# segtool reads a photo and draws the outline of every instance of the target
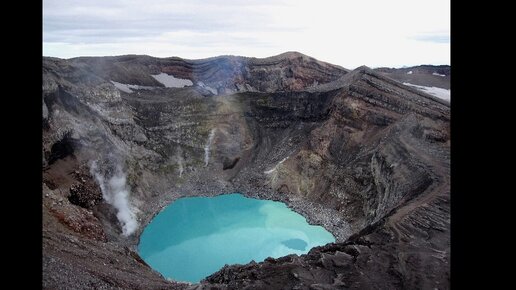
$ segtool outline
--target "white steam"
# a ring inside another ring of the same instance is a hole
[[[277,170],[278,166],[280,165],[290,157],[288,156],[284,158],[275,165],[272,169],[265,171],[264,170],[264,174],[270,174]]]
[[[183,164],[181,158],[179,161],[179,177],[181,177],[183,172],[184,172]]]
[[[117,218],[121,224],[124,237],[125,236],[130,236],[138,227],[138,223],[132,210],[128,198],[129,194],[129,190],[126,184],[126,175],[118,165],[115,174],[107,180],[105,178],[98,170],[96,162],[93,162],[91,166],[91,172],[94,176],[100,187],[103,195],[103,198],[117,210]]]
[[[179,177],[181,177],[184,171],[184,166],[183,164],[184,160],[182,156],[182,151],[180,147],[179,148],[177,151],[177,157],[179,169]]]
[[[205,152],[205,159],[204,157],[205,163],[205,167],[208,166],[210,155],[210,149],[213,141],[215,130],[215,128],[211,129],[208,139],[208,141],[204,148]]]

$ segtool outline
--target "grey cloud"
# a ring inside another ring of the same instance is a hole
[[[221,0],[206,2],[202,2],[198,0],[190,1],[116,1],[112,2],[98,1],[52,1],[46,0],[44,4],[43,38],[45,42],[88,43],[118,42],[137,37],[144,39],[157,36],[167,32],[183,31],[202,32],[212,32],[265,31],[279,28],[272,26],[268,16],[257,9],[250,9],[243,13],[239,13],[248,6],[257,5],[263,5],[272,1],[239,1]],[[180,10],[174,9],[175,7],[188,9]]]

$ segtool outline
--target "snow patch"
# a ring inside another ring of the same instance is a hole
[[[432,75],[444,77],[447,75],[436,73],[438,72],[433,72]]]
[[[167,73],[161,73],[157,75],[151,75],[151,76],[164,85],[168,88],[181,88],[187,86],[192,86],[193,84],[192,80],[187,79],[175,78],[174,76],[166,74]]]
[[[452,90],[435,87],[433,87],[421,86],[408,83],[402,83],[405,85],[411,86],[416,88],[422,91],[447,101],[450,101],[451,97],[451,91]]]
[[[143,89],[150,90],[148,89],[152,89],[155,87],[148,86],[144,86],[128,84],[125,84],[117,82],[111,80],[110,82],[113,83],[118,90],[128,93],[132,93],[133,91],[132,89],[138,90]]]
[[[409,72],[406,73],[408,74],[413,74],[413,71],[409,71]]]

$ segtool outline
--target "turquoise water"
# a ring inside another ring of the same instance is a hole
[[[320,226],[309,225],[304,217],[290,210],[285,203],[247,198],[240,194],[228,194],[210,198],[200,197],[181,198],[171,204],[155,217],[142,233],[138,248],[140,256],[152,267],[166,277],[179,281],[197,282],[220,269],[226,264],[246,264],[252,260],[259,262],[268,257],[276,258],[291,254],[305,254],[313,247],[323,245],[335,241],[333,235]]]

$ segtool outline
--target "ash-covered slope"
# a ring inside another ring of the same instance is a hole
[[[403,85],[366,67],[350,71],[297,53],[287,53],[270,58],[218,57],[204,60],[160,59],[144,56],[62,59],[44,58],[43,63],[43,189],[43,284],[45,288],[132,288],[262,289],[407,288],[440,289],[449,287],[449,105],[443,101]],[[337,243],[314,249],[306,256],[293,256],[240,266],[228,266],[195,286],[168,281],[144,264],[135,251],[138,238],[145,225],[167,204],[182,196],[209,196],[236,191],[249,196],[283,201],[314,223],[323,225],[335,235]],[[168,80],[177,86],[166,86]]]

